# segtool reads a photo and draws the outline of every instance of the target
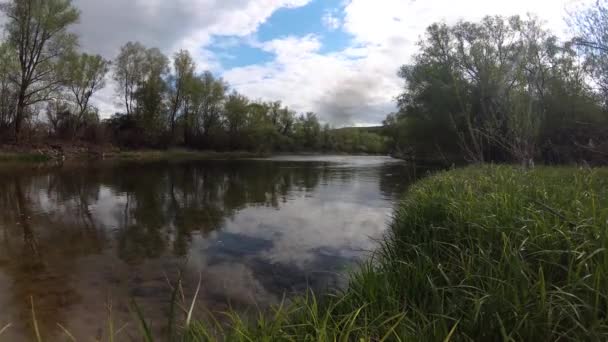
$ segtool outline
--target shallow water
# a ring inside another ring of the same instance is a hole
[[[180,272],[186,299],[191,299],[200,277],[201,287],[197,307],[199,311],[245,310],[276,303],[309,287],[321,291],[342,286],[346,270],[368,254],[385,230],[395,200],[417,176],[401,162],[381,157],[282,156],[259,160],[93,164],[85,166],[67,166],[36,170],[0,170],[0,327],[12,323],[0,340],[15,341],[32,339],[30,298],[33,298],[38,323],[46,340],[56,340],[62,337],[58,322],[80,340],[107,339],[107,319],[111,316],[118,330],[122,322],[133,321],[128,304],[134,299],[154,325],[163,326],[171,295],[170,283],[175,283]],[[127,339],[136,327],[131,323],[121,333],[119,340]]]

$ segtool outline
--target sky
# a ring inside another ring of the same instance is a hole
[[[336,126],[380,124],[387,114],[396,110],[395,99],[404,85],[396,73],[400,66],[409,62],[417,50],[417,43],[428,26],[435,22],[455,23],[459,20],[477,20],[486,15],[537,15],[557,36],[566,37],[569,33],[565,20],[567,13],[590,0],[105,0],[72,0],[81,11],[81,20],[73,29],[80,37],[80,44],[84,51],[114,58],[123,44],[129,41],[138,41],[149,47],[157,47],[170,56],[181,49],[188,49],[195,58],[198,71],[209,70],[229,83],[231,87],[255,100],[277,100],[299,112],[315,111],[323,121]],[[113,85],[109,84],[94,99],[104,117],[122,109]]]

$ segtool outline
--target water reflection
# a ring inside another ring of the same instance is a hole
[[[50,170],[0,171],[0,307],[0,327],[10,321],[15,325],[6,338],[13,340],[30,339],[30,297],[34,298],[39,323],[47,337],[59,332],[56,324],[60,323],[81,338],[101,337],[110,300],[115,320],[129,320],[128,300],[134,297],[153,321],[161,322],[170,296],[166,278],[173,279],[178,269],[183,267],[185,284],[195,285],[200,273],[203,280],[201,304],[213,310],[275,303],[284,295],[310,287],[321,289],[340,285],[340,272],[375,246],[372,238],[378,238],[385,228],[394,200],[414,178],[403,164],[377,157],[283,158],[274,160],[218,161],[179,163],[135,163],[58,168]]]

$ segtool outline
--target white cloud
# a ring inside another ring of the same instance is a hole
[[[322,18],[322,21],[325,27],[330,30],[336,30],[341,27],[342,23],[340,18],[338,17],[337,10],[333,9],[335,10],[326,10]]]
[[[225,78],[246,95],[267,99],[281,99],[302,111],[316,111],[327,121],[340,125],[348,124],[379,123],[388,112],[395,110],[394,99],[399,93],[403,83],[397,76],[398,68],[409,61],[417,50],[417,42],[429,25],[438,21],[453,23],[459,20],[477,20],[486,15],[537,15],[558,35],[568,34],[564,19],[567,8],[589,0],[426,0],[350,0],[345,5],[342,29],[353,37],[352,44],[339,53],[323,54],[315,50],[307,50],[302,53],[291,53],[288,57],[278,51],[297,48],[294,42],[306,45],[309,39],[292,37],[272,41],[272,45],[278,48],[275,60],[269,63],[232,69],[225,73]],[[326,16],[321,19],[327,24]]]
[[[99,1],[95,0],[75,0],[73,4],[81,10],[81,19],[75,30],[80,34],[83,47],[88,50],[109,57],[114,57],[121,45],[128,41],[140,41],[146,45],[159,47],[164,51],[174,51],[181,48],[190,48],[195,51],[208,45],[214,35],[229,35],[244,36],[252,33],[278,9],[284,7],[291,8],[305,5],[312,0],[173,0],[169,1],[159,0],[134,0],[130,1],[118,0]]]

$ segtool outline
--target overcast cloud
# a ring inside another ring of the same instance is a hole
[[[182,48],[189,49],[195,57],[200,70],[209,69],[226,79],[234,88],[255,99],[279,100],[301,112],[316,111],[324,121],[339,125],[380,123],[385,115],[395,109],[394,100],[403,84],[396,74],[400,65],[407,63],[416,51],[416,43],[428,25],[437,21],[455,22],[460,19],[476,20],[486,15],[507,15],[532,13],[543,19],[552,30],[562,36],[568,34],[565,23],[566,9],[590,0],[345,0],[340,7],[328,9],[317,18],[330,31],[341,30],[352,38],[346,48],[323,54],[322,38],[314,34],[295,36],[287,30],[281,35],[268,41],[258,41],[255,37],[259,27],[281,8],[300,8],[316,0],[73,0],[82,13],[81,20],[74,30],[81,35],[81,45],[85,51],[99,53],[108,58],[113,58],[126,41],[139,41],[148,46],[156,46],[169,55]],[[241,37],[255,47],[272,54],[273,58],[262,63],[226,69],[218,58],[209,48],[214,44],[230,44],[235,37]],[[121,109],[110,84],[95,100],[105,116]]]

